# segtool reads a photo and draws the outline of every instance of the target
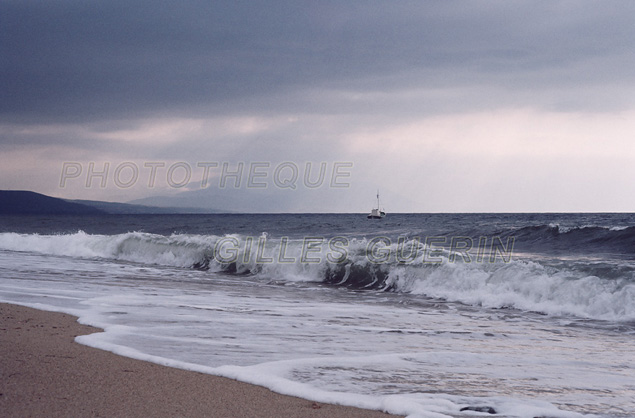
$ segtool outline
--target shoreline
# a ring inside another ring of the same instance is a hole
[[[297,417],[374,418],[394,416],[383,412],[338,405],[319,403],[304,399],[275,393],[266,388],[222,377],[169,367],[129,358],[74,342],[74,337],[101,331],[97,328],[79,324],[76,317],[68,314],[44,311],[12,304],[0,303],[0,415],[5,417],[38,416],[56,417],[71,416],[171,417],[176,416],[252,417],[274,417],[293,416]]]

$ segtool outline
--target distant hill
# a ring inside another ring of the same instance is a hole
[[[146,205],[86,200],[73,200],[56,198],[30,191],[0,190],[0,214],[59,215],[88,215],[111,214],[199,214],[220,213],[212,209],[191,207],[159,207]]]
[[[37,193],[29,191],[22,191],[6,190],[0,192],[0,214],[30,214],[51,215],[96,215],[106,213],[94,207],[71,202]]]
[[[217,213],[219,212],[203,208],[189,207],[165,207],[151,206],[139,204],[123,203],[109,202],[86,200],[66,200],[69,202],[77,203],[95,208],[110,214],[190,214],[213,213]]]

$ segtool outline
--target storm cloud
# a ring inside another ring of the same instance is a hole
[[[623,147],[635,105],[635,4],[631,2],[552,1],[432,1],[428,2],[244,1],[59,1],[0,1],[0,143],[5,161],[33,158],[38,153],[49,155],[49,170],[65,161],[153,161],[161,158],[192,161],[203,156],[228,161],[354,161],[358,180],[354,195],[373,194],[376,187],[388,190],[400,210],[540,210],[592,210],[588,200],[569,197],[553,204],[527,205],[542,190],[552,203],[558,195],[544,190],[548,183],[575,189],[576,181],[566,174],[590,161],[608,168],[631,161],[635,153],[629,144],[617,155],[599,155],[589,131],[608,147]],[[457,185],[466,173],[478,172],[478,183],[499,184],[504,189],[515,182],[484,175],[484,166],[500,173],[513,166],[527,196],[517,205],[502,204],[505,193],[484,193],[486,188],[469,197],[475,187]],[[5,188],[30,188],[59,195],[69,192],[39,182],[48,176],[37,172],[38,182],[26,182],[14,164],[6,164]],[[423,188],[434,193],[439,204],[427,207],[417,193]],[[125,193],[92,190],[89,197],[121,198]],[[580,142],[586,154],[571,157],[567,152]],[[608,175],[596,187],[612,181]],[[541,154],[530,151],[543,146]]]

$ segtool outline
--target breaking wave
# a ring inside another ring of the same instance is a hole
[[[479,257],[478,251],[453,254],[446,249],[427,246],[415,239],[399,242],[377,239],[336,238],[272,239],[265,234],[256,237],[178,234],[167,236],[138,232],[113,235],[91,235],[80,231],[73,234],[51,235],[0,233],[0,250],[33,252],[58,256],[115,260],[182,268],[192,268],[230,274],[248,274],[267,280],[282,282],[318,282],[328,285],[363,290],[400,292],[474,305],[495,308],[507,307],[550,314],[562,314],[612,321],[635,321],[635,269],[631,266],[617,268],[599,268],[597,263],[548,265],[533,260],[505,258],[504,247],[500,253],[490,251]],[[581,234],[588,242],[605,239],[620,245],[635,233],[633,228],[614,230],[598,227],[576,228],[565,231],[556,226],[522,228],[516,232],[516,237],[540,237],[544,242],[545,236],[569,239],[578,243]]]

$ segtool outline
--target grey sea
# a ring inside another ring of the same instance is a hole
[[[0,220],[0,301],[77,315],[81,322],[103,328],[105,332],[79,337],[77,342],[147,361],[234,378],[312,400],[350,405],[417,417],[503,416],[508,417],[635,417],[635,214],[390,214],[381,220],[369,220],[361,214],[218,215],[3,216]]]

